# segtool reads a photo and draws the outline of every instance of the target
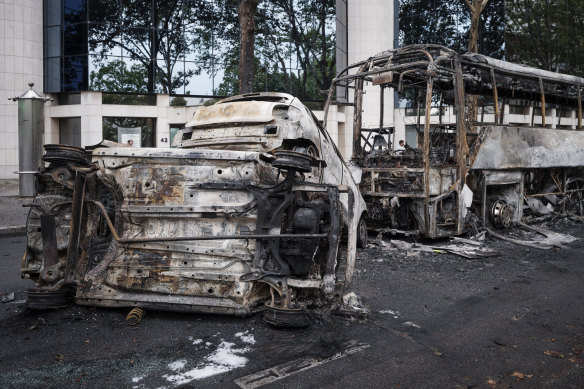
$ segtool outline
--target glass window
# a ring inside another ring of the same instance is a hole
[[[121,57],[99,56],[89,56],[89,65],[88,69],[89,77],[89,88],[93,91],[123,91],[123,72],[124,63]]]
[[[181,91],[184,84],[184,78],[182,75],[183,70],[182,61],[180,62],[173,61],[169,59],[169,60],[157,60],[156,79],[156,91],[159,93],[170,94],[183,93]]]
[[[133,59],[140,58],[148,59],[152,57],[151,52],[152,49],[151,44],[151,40],[152,34],[150,29],[129,27],[122,30],[122,40],[123,56],[133,58]]]
[[[189,75],[188,79],[185,86],[185,94],[189,95],[198,95],[211,94],[213,85],[209,76],[205,71],[211,65],[204,63],[199,63],[185,62],[185,73]],[[208,91],[210,93],[205,93],[204,91]]]
[[[86,21],[86,0],[64,0],[63,15],[64,23],[80,23]]]
[[[122,10],[121,0],[88,0],[89,12],[89,21],[91,21],[116,25],[120,24],[121,20],[121,8]]]
[[[138,60],[132,60],[127,58],[123,58],[124,67],[123,70],[123,85],[122,90],[126,92],[137,92],[144,93],[149,91],[148,88],[149,80],[151,76],[151,72],[149,70],[149,63],[142,59]]]
[[[88,60],[87,56],[83,57],[64,57],[63,60],[62,85],[62,91],[79,91],[88,90],[88,78],[87,76]]]
[[[62,0],[44,0],[43,6],[44,22],[44,27],[51,26],[57,26],[61,25],[61,20]]]
[[[104,55],[113,56],[122,56],[122,34],[118,26],[110,24],[106,24],[88,23],[88,44],[91,54],[106,56]]]
[[[91,74],[97,75],[103,66],[110,76],[122,74],[115,84],[96,86],[97,78],[91,79],[91,89],[96,90],[125,91],[139,93],[158,91],[162,93],[204,95],[215,95],[221,90],[229,94],[237,93],[237,65],[239,58],[239,28],[237,14],[237,1],[199,0],[45,0],[45,26],[62,26],[45,30],[45,58],[62,56],[71,58],[62,61],[61,84],[72,90],[87,85]],[[342,9],[336,15],[334,2],[261,2],[258,14],[259,23],[256,32],[257,61],[254,90],[274,90],[303,94],[302,99],[324,99],[319,92],[327,88],[335,74],[335,64],[346,63],[346,0],[339,0]],[[88,54],[90,58],[85,61],[92,68],[82,71],[78,57]],[[344,31],[338,42],[334,35],[338,24]],[[331,69],[323,74],[321,58]],[[132,69],[135,64],[140,64],[134,70],[143,72],[141,80]],[[122,61],[126,66],[112,65],[114,61]],[[319,36],[324,23],[325,37]],[[290,29],[294,20],[298,31]],[[156,66],[151,66],[151,57],[156,61]],[[299,37],[295,41],[290,38],[294,35]]]
[[[44,89],[46,93],[56,93],[61,91],[61,58],[45,58],[44,63]]]
[[[137,94],[115,93],[102,93],[102,104],[123,105],[145,105],[156,106],[156,94]]]
[[[63,55],[74,55],[87,54],[88,50],[87,33],[87,24],[75,24],[73,25],[65,25],[63,28]]]
[[[152,1],[138,0],[122,0],[123,6],[122,16],[124,25],[139,27],[144,27],[149,28],[152,24]]]
[[[59,118],[59,143],[74,146],[81,147],[81,117],[74,117],[70,118]]]
[[[173,83],[172,94],[185,94],[185,84],[189,78],[185,78],[185,65],[184,61],[178,61],[172,69],[172,79]]]
[[[61,26],[55,26],[53,27],[48,27],[44,29],[44,57],[57,57],[61,55]]]

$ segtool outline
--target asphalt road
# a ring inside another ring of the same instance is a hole
[[[582,388],[584,380],[584,240],[576,241],[561,249],[542,250],[493,241],[488,244],[500,254],[490,257],[471,260],[449,254],[413,254],[373,246],[360,252],[352,289],[372,312],[364,319],[334,315],[320,317],[319,322],[307,329],[279,330],[264,325],[260,316],[243,319],[220,316],[149,312],[138,327],[128,327],[123,320],[127,311],[75,306],[55,311],[28,311],[18,301],[30,283],[19,279],[18,268],[24,245],[24,237],[2,237],[0,241],[0,291],[6,294],[15,290],[15,302],[0,304],[0,387],[119,387],[123,388],[196,387],[253,387],[263,382],[270,388],[363,387],[428,388],[515,387]],[[561,221],[549,227],[584,239],[582,224]]]

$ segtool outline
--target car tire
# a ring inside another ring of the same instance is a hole
[[[367,247],[368,235],[367,226],[363,216],[360,218],[357,230],[357,247],[360,248],[365,248]]]

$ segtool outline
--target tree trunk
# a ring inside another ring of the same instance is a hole
[[[487,4],[489,0],[465,0],[465,1],[471,12],[471,24],[469,33],[468,52],[478,52],[478,39],[480,20],[481,13]],[[474,95],[468,95],[467,114],[467,123],[477,122],[478,114],[478,96]],[[470,133],[476,133],[478,129],[477,127],[470,125]]]
[[[254,52],[255,30],[255,25],[254,18],[257,7],[260,0],[239,0],[238,13],[240,28],[240,50],[239,75],[239,90],[240,94],[250,93],[253,92],[254,68]]]
[[[468,51],[478,53],[478,40],[479,26],[481,13],[473,9],[471,16],[471,22],[469,34]]]
[[[489,0],[464,0],[471,12],[471,24],[469,33],[468,50],[470,52],[478,52],[478,35],[479,31],[480,17],[482,12],[486,6]]]

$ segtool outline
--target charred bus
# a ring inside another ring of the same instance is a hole
[[[434,45],[415,45],[384,52],[348,67],[334,80],[329,92],[324,122],[337,87],[346,87],[354,92],[353,159],[362,169],[360,190],[367,204],[368,226],[422,235],[432,238],[457,235],[481,226],[504,228],[520,222],[525,218],[552,212],[574,212],[582,215],[583,201],[584,133],[582,129],[582,94],[583,78],[526,67],[472,53],[460,55],[445,47]],[[417,102],[417,142],[397,151],[391,144],[391,130],[383,126],[383,91],[390,91]],[[364,128],[362,111],[372,109],[373,102],[364,103],[365,87],[380,87],[381,91],[379,102],[380,128]],[[520,124],[509,124],[504,115],[510,101],[533,108]],[[565,115],[569,111],[573,124],[571,128],[554,128]],[[556,108],[554,116],[546,115],[550,107]],[[445,115],[445,107],[450,107],[451,115]]]

